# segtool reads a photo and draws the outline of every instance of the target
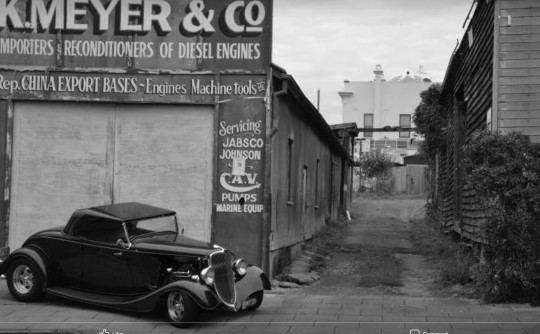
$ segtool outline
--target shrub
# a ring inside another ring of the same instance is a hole
[[[538,145],[531,144],[529,138],[516,132],[505,135],[488,131],[483,131],[475,134],[469,144],[464,147],[464,169],[465,181],[476,191],[478,204],[486,212],[486,220],[482,227],[481,233],[484,243],[484,264],[480,266],[477,275],[477,281],[487,302],[496,302],[527,299],[532,302],[540,300],[540,152]]]
[[[394,184],[391,172],[391,170],[393,163],[390,155],[380,151],[375,151],[367,153],[361,155],[359,160],[360,170],[360,174],[364,180],[373,180],[373,186],[377,194],[387,194],[393,192]]]

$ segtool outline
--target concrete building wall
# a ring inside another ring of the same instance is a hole
[[[343,123],[356,122],[360,128],[365,127],[364,120],[364,114],[369,113],[374,114],[374,120],[373,127],[378,128],[399,126],[399,120],[400,114],[407,114],[412,115],[420,102],[420,93],[428,88],[432,83],[429,79],[425,79],[419,76],[415,76],[408,73],[407,75],[394,78],[388,81],[384,77],[384,72],[378,64],[374,72],[375,76],[374,80],[367,82],[345,81],[343,91],[339,93],[342,98],[343,106]],[[389,132],[385,133],[373,133],[373,139],[380,139],[385,137],[395,139],[399,138],[399,132]],[[360,132],[358,137],[364,137],[364,133]]]

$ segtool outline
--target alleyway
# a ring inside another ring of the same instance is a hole
[[[352,220],[346,223],[342,230],[337,232],[343,237],[336,239],[336,247],[326,247],[326,266],[321,272],[321,279],[305,290],[310,294],[373,295],[387,294],[421,297],[431,297],[431,289],[436,272],[410,241],[411,223],[412,219],[420,219],[424,213],[425,199],[420,198],[400,197],[385,199],[364,196],[355,198],[351,210]]]

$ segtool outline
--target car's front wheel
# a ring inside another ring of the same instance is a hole
[[[169,293],[166,299],[166,307],[168,316],[173,326],[177,327],[182,328],[190,327],[193,323],[196,317],[199,312],[199,307],[195,303],[192,298],[182,291],[178,290],[174,290]]]
[[[30,302],[39,299],[44,294],[42,287],[43,283],[43,279],[40,271],[36,264],[31,260],[24,258],[15,260],[9,267],[7,274],[7,282],[8,288],[13,297],[18,300],[24,302]]]

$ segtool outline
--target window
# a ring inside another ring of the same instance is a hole
[[[400,118],[399,122],[400,126],[401,129],[406,128],[410,128],[411,126],[411,115],[409,114],[400,114]],[[410,131],[400,131],[399,133],[399,137],[402,138],[409,138],[411,133]]]
[[[409,140],[398,140],[397,144],[397,148],[400,149],[406,149],[408,148]]]
[[[292,199],[292,177],[293,157],[293,145],[294,141],[291,139],[289,139],[288,144],[288,161],[287,182],[287,196],[288,204],[292,205],[293,204]]]
[[[109,243],[114,243],[120,238],[124,239],[125,234],[122,226],[122,222],[118,221],[92,220],[87,220],[85,221],[79,220],[72,233],[73,236],[82,238],[93,241]]]
[[[374,119],[373,114],[364,114],[364,128],[373,128]],[[364,137],[373,137],[373,132],[369,130],[365,130],[364,133]]]

